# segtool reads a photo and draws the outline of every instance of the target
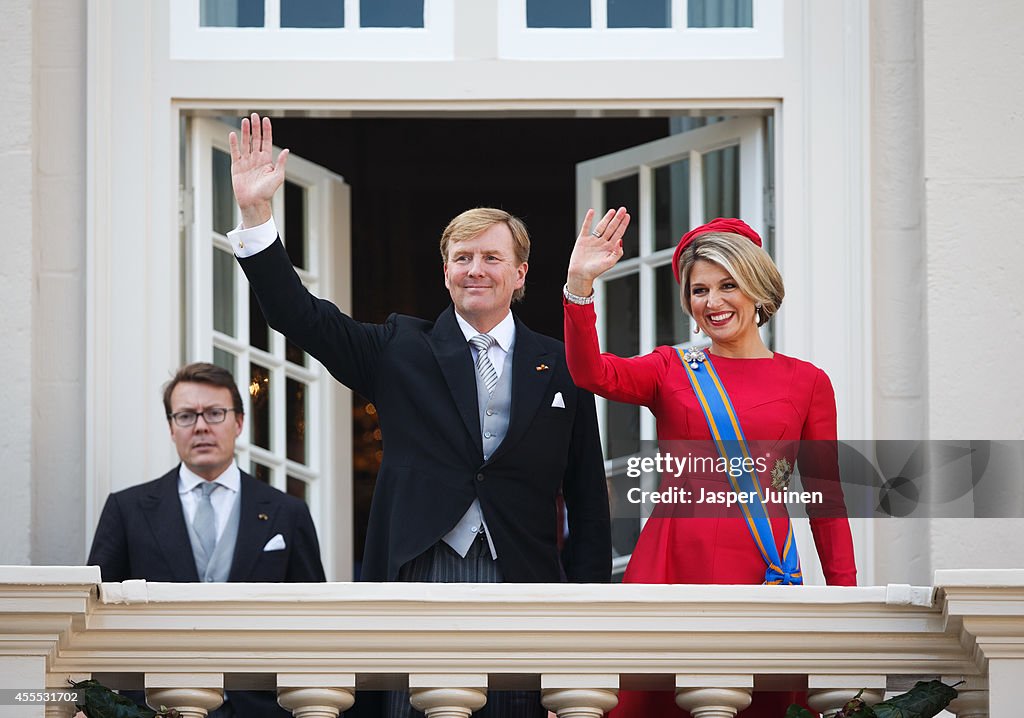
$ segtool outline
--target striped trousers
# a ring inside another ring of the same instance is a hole
[[[464,558],[442,541],[400,568],[397,580],[405,582],[457,583],[467,582],[480,583],[499,583],[503,580],[497,563],[491,556],[486,539],[482,533],[473,544]],[[547,712],[540,703],[540,694],[535,691],[488,691],[486,705],[473,715],[479,718],[546,718]],[[424,714],[412,708],[409,702],[409,694],[404,691],[388,691],[385,697],[384,718],[423,718]]]

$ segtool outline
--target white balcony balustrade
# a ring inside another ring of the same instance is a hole
[[[805,690],[811,707],[828,715],[859,692],[871,703],[927,677],[966,682],[951,709],[961,716],[1019,716],[1019,691],[1024,682],[1024,570],[937,571],[934,586],[845,587],[445,584],[178,584],[134,582],[100,584],[99,570],[91,567],[0,567],[0,689],[42,690],[91,676],[112,688],[145,689],[151,702],[177,708],[185,717],[199,718],[223,701],[223,690],[276,689],[280,703],[299,718],[333,718],[360,700],[361,690],[408,689],[412,703],[433,718],[466,717],[485,704],[489,690],[538,689],[547,708],[562,718],[598,718],[615,705],[621,689],[675,689],[677,703],[699,718],[739,716],[757,690]],[[65,718],[73,713],[68,705],[0,706],[0,718]]]

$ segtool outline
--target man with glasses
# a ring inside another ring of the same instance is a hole
[[[102,511],[87,564],[100,566],[103,581],[116,582],[132,579],[172,582],[321,582],[325,580],[316,532],[306,502],[275,489],[240,470],[234,458],[235,443],[243,428],[244,416],[241,396],[231,373],[210,363],[194,363],[181,368],[164,387],[163,401],[171,438],[182,462],[159,479],[111,494]],[[277,706],[273,692],[232,692],[223,706],[210,714],[212,718],[228,718],[234,715],[258,718],[282,718],[291,714]]]

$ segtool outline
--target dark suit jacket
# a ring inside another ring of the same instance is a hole
[[[132,579],[171,582],[195,582],[199,580],[177,488],[178,472],[177,467],[158,479],[111,494],[103,508],[87,564],[100,566],[103,581],[114,582]],[[325,580],[317,537],[307,505],[301,500],[283,493],[241,471],[239,528],[229,582],[321,582]],[[262,547],[279,532],[287,544],[284,550],[265,552]]]
[[[102,512],[87,563],[101,567],[102,581],[117,582],[132,579],[169,582],[195,582],[199,580],[177,487],[179,471],[177,466],[161,478],[111,494]],[[306,503],[271,487],[241,471],[239,525],[229,582],[325,582],[317,535]],[[275,693],[268,691],[231,691],[228,698],[237,715],[258,718],[290,718],[290,713],[277,706]],[[265,552],[262,548],[279,532],[287,544],[284,550]],[[142,704],[145,697],[140,693],[128,692],[129,697]],[[226,706],[210,716],[225,715]]]
[[[279,240],[264,251],[240,261],[270,325],[322,362],[336,379],[375,403],[383,434],[384,456],[372,502],[361,579],[369,581],[394,581],[401,566],[440,541],[478,497],[507,582],[610,581],[611,552],[607,492],[593,396],[572,384],[561,342],[533,332],[517,319],[512,365],[512,408],[507,437],[487,462],[483,458],[475,374],[471,351],[450,306],[435,322],[394,314],[383,324],[357,323],[332,304],[308,294],[295,272]],[[563,570],[557,548],[556,496],[561,487],[568,513],[571,553]],[[551,406],[559,392],[566,408]]]

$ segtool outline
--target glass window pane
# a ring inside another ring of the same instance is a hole
[[[629,555],[633,552],[641,529],[641,505],[629,501],[629,490],[639,485],[639,479],[626,476],[626,467],[624,466],[606,479],[609,492],[609,506],[611,518],[611,532],[613,557]]]
[[[200,0],[200,27],[264,27],[264,0]]]
[[[281,0],[280,7],[280,27],[305,28],[339,28],[344,26],[344,0]]]
[[[249,390],[251,401],[249,422],[251,429],[251,443],[265,449],[271,450],[271,396],[270,372],[267,368],[251,363]]]
[[[688,158],[654,169],[654,245],[656,250],[674,247],[682,236],[690,229],[690,162]]]
[[[229,352],[218,347],[214,347],[213,352],[213,363],[218,366],[226,370],[234,376],[236,365],[236,357]]]
[[[689,340],[690,326],[689,316],[681,308],[679,286],[675,280],[671,264],[665,264],[655,269],[656,316],[655,341],[658,346],[666,345],[670,346],[682,343]]]
[[[608,0],[607,11],[608,28],[671,28],[671,0]]]
[[[288,475],[286,483],[286,490],[289,495],[308,501],[308,485],[304,480]]]
[[[249,295],[249,344],[253,347],[269,352],[270,350],[270,330],[254,293],[250,288]]]
[[[695,28],[734,27],[753,27],[752,16],[752,0],[688,0],[688,27]]]
[[[591,0],[527,0],[527,28],[589,28],[591,24]]]
[[[213,253],[213,270],[212,274],[213,290],[213,330],[232,336],[236,336],[235,315],[235,260],[233,254],[214,248]]]
[[[230,155],[218,149],[212,149],[212,181],[213,185],[212,220],[213,230],[224,236],[236,227],[234,216],[235,202],[233,194],[231,178]]]
[[[623,237],[623,259],[629,259],[639,255],[639,230],[640,220],[639,213],[641,209],[639,205],[639,180],[638,175],[634,174],[615,180],[609,181],[604,184],[604,201],[600,208],[595,208],[598,213],[608,209],[616,209],[621,206],[625,207],[631,213],[631,221]],[[603,214],[598,214],[599,220]]]
[[[286,360],[294,364],[301,366],[306,366],[306,354],[299,346],[286,339],[285,352]]]
[[[284,188],[285,214],[284,241],[289,256],[294,266],[301,268],[307,268],[306,197],[306,189],[300,185],[286,180]]]
[[[288,377],[286,381],[286,454],[288,459],[296,462],[305,464],[307,460],[307,443],[306,420],[307,394],[308,386],[302,382]]]
[[[731,146],[704,155],[703,160],[704,206],[706,222],[718,217],[738,217],[740,212],[739,203],[739,147]]]
[[[254,477],[255,478],[265,483],[270,484],[272,480],[272,472],[271,468],[253,461],[251,464],[251,472]]]
[[[605,285],[605,350],[622,357],[632,357],[639,353],[639,274],[632,274],[625,277],[608,281]],[[608,457],[621,456],[639,450],[640,428],[640,412],[638,406],[608,401],[607,406],[607,426],[606,446]]]
[[[397,27],[424,28],[424,0],[360,0],[360,27]]]

